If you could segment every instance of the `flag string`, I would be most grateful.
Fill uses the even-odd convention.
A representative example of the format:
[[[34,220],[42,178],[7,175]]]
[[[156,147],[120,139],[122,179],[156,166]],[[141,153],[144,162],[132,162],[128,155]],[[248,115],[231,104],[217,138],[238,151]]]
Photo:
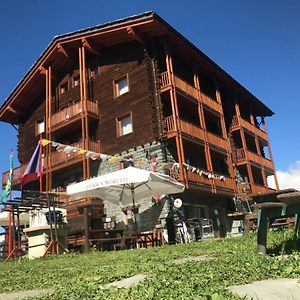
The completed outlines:
[[[44,147],[50,144],[59,152],[63,152],[68,155],[72,153],[78,153],[78,155],[84,155],[89,158],[93,160],[99,160],[106,161],[112,164],[121,161],[133,161],[133,158],[124,158],[96,152],[89,150],[84,149],[76,146],[68,145],[45,139],[42,139],[42,146]],[[225,182],[226,176],[224,175],[218,175],[213,172],[209,172],[200,168],[193,166],[188,162],[182,164],[186,169],[186,170],[199,175],[199,176],[203,176],[209,179],[217,179]],[[174,162],[166,163],[164,162],[159,165],[163,169],[167,169],[176,176],[176,174],[178,175],[180,171],[180,165],[178,162]],[[136,166],[142,166],[142,161],[134,161]],[[155,169],[158,165],[155,160]]]

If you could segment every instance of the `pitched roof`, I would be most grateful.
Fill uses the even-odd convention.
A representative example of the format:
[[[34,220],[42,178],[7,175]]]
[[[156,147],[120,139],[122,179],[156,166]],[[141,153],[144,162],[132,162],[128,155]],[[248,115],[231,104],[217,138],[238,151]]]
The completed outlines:
[[[212,69],[219,78],[222,83],[233,88],[246,97],[252,106],[261,112],[261,115],[270,116],[274,114],[270,109],[206,55],[199,49],[178,32],[164,20],[154,12],[150,11],[95,26],[60,35],[56,35],[37,60],[31,67],[6,100],[5,100],[0,109],[0,120],[16,124],[22,122],[21,113],[27,105],[30,106],[38,94],[43,95],[45,89],[44,86],[45,79],[41,76],[39,68],[51,60],[54,61],[54,56],[59,62],[59,56],[57,48],[58,44],[74,47],[80,43],[82,38],[95,38],[101,34],[101,46],[113,39],[108,36],[118,37],[116,42],[120,42],[119,38],[125,39],[125,35],[129,36],[124,29],[132,26],[140,32],[148,35],[157,37],[167,35],[171,43],[179,48],[197,61],[207,65]]]

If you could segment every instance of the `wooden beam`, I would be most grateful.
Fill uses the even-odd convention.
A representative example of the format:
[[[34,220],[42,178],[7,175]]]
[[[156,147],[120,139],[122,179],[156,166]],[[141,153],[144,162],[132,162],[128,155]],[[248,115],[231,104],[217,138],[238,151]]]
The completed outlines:
[[[16,109],[9,105],[7,108],[8,111],[17,115],[21,116],[25,116],[26,115],[22,112],[21,111],[17,111]]]
[[[42,64],[39,68],[40,74],[47,76],[46,75],[46,69]]]
[[[143,39],[140,35],[141,34],[138,34],[136,30],[135,30],[131,27],[127,27],[127,32],[133,39],[137,41],[143,45],[145,45],[145,41]]]
[[[67,52],[66,48],[61,44],[58,44],[57,47],[59,53],[63,54],[66,58],[70,58],[70,56]]]
[[[56,71],[54,73],[52,70],[51,75],[51,79],[53,80],[57,80],[59,76],[60,75],[56,73],[60,73]],[[41,74],[46,76],[46,71],[47,69],[43,66],[42,65],[39,67],[40,73]]]
[[[92,45],[92,42],[88,40],[86,39],[88,38],[82,38],[82,46],[90,52],[98,56],[100,56],[100,52],[97,50],[96,50],[94,45]]]

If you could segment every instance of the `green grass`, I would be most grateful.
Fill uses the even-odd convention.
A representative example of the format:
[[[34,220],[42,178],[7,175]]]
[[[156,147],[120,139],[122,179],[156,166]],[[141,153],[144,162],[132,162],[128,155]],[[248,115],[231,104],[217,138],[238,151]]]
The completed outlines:
[[[45,259],[28,260],[23,258],[16,262],[1,263],[0,286],[0,292],[55,287],[55,294],[51,295],[50,299],[175,299],[238,299],[224,289],[230,285],[248,283],[258,280],[269,278],[295,278],[300,277],[300,252],[296,250],[296,245],[293,241],[293,232],[288,230],[280,232],[270,232],[268,248],[271,256],[260,256],[256,254],[256,235],[251,234],[246,237],[221,239],[212,241],[144,249],[104,252],[93,252],[86,254],[72,254],[49,257]],[[103,284],[135,275],[140,273],[148,274],[148,278],[138,285],[128,289],[104,288]],[[214,258],[208,261],[189,262],[182,265],[173,264],[174,259],[194,255],[203,255],[205,254]],[[49,299],[49,297],[42,297],[39,299]],[[277,255],[289,253],[288,255],[280,256]]]

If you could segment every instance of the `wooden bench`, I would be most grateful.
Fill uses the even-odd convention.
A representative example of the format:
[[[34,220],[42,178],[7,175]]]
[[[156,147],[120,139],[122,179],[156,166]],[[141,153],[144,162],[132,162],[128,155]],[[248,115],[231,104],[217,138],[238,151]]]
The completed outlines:
[[[257,222],[258,226],[257,233],[257,254],[266,254],[267,235],[269,222],[272,219],[286,218],[291,217],[295,217],[295,235],[299,240],[300,234],[300,193],[298,198],[295,199],[292,195],[291,200],[286,193],[284,196],[288,198],[278,197],[282,202],[268,202],[257,204],[256,203],[255,207],[258,211],[257,217],[258,221]]]

